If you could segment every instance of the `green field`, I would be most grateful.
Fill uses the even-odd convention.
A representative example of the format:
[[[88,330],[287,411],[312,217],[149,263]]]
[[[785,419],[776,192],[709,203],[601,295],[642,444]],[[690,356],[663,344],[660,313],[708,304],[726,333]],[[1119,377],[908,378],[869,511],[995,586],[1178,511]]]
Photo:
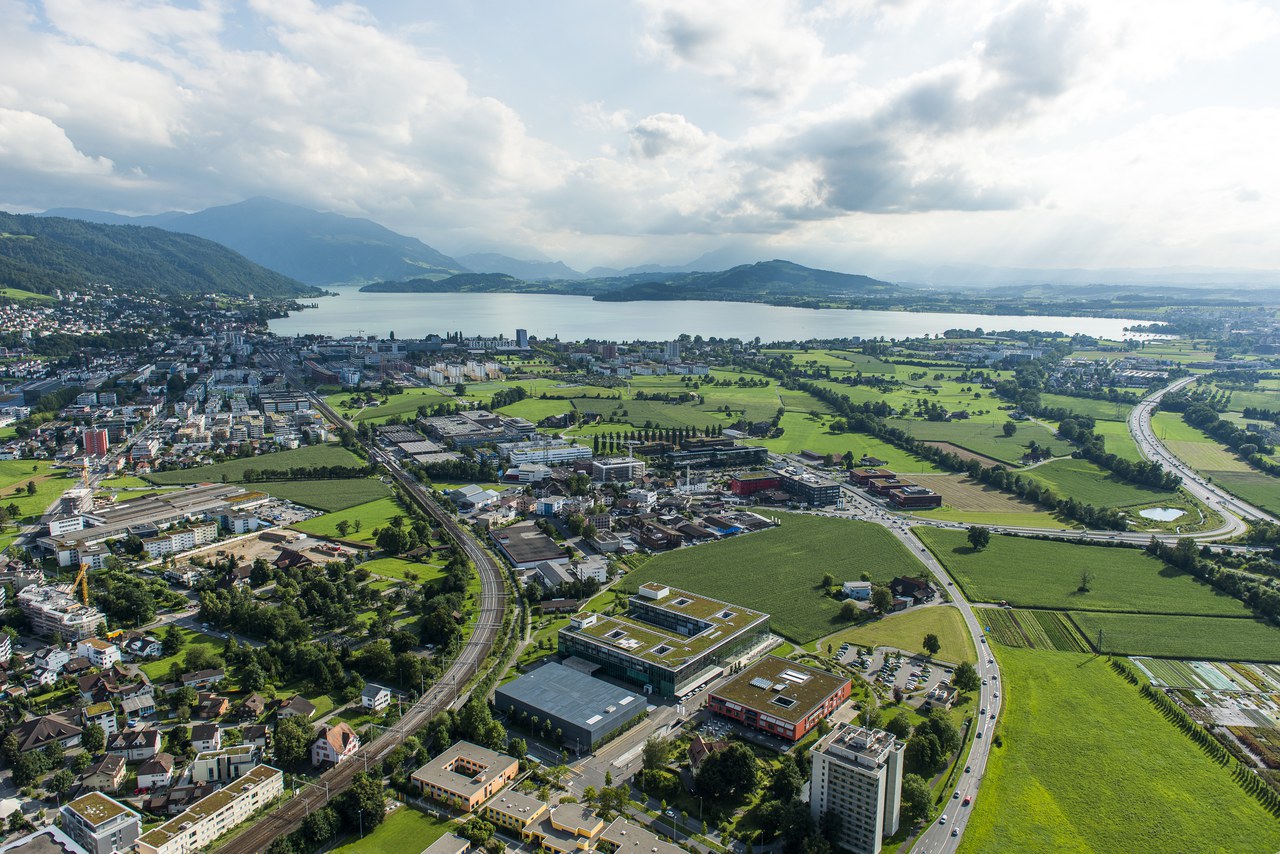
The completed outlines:
[[[379,398],[379,405],[370,407],[348,407],[343,405],[351,400],[353,394],[344,392],[327,396],[325,401],[343,416],[353,421],[368,421],[375,424],[383,422],[394,415],[404,416],[411,421],[420,405],[431,407],[452,398],[451,394],[432,387],[405,388],[401,394],[392,395],[383,401]]]
[[[965,662],[976,663],[977,659],[973,643],[959,611],[950,604],[911,609],[884,617],[857,627],[843,630],[809,645],[813,649],[837,648],[845,642],[862,646],[886,646],[924,655],[922,640],[927,633],[938,635],[942,647],[937,658],[955,663]]]
[[[1247,472],[1227,471],[1207,471],[1203,472],[1211,481],[1248,502],[1256,505],[1274,514],[1280,513],[1280,478],[1252,470]]]
[[[983,551],[974,551],[966,539],[966,532],[920,526],[912,529],[946,567],[971,600],[990,602],[1006,601],[1018,607],[1228,616],[1246,616],[1250,613],[1243,603],[1137,549],[1106,547],[1055,542],[997,534]],[[1095,574],[1088,593],[1077,592],[1084,570]]]
[[[1104,438],[1106,451],[1133,462],[1139,462],[1143,459],[1134,440],[1128,429],[1127,422],[1105,421],[1095,421],[1094,432]]]
[[[0,505],[6,506],[12,503],[17,505],[20,517],[39,516],[68,489],[77,485],[77,473],[61,468],[54,468],[49,461],[19,460],[0,461]],[[27,483],[34,483],[35,494],[28,494]]]
[[[1076,414],[1091,416],[1097,421],[1109,421],[1123,423],[1132,409],[1132,405],[1127,403],[1119,403],[1047,393],[1040,393],[1039,399],[1042,406],[1050,408],[1064,408]]]
[[[919,440],[948,442],[982,455],[1017,464],[1028,450],[1030,441],[1035,440],[1039,445],[1051,447],[1053,455],[1065,455],[1071,453],[1071,446],[1041,425],[1029,422],[1019,423],[1017,433],[1012,437],[1004,437],[1002,425],[1007,418],[1002,417],[999,423],[976,419],[941,422],[917,420],[891,419],[885,423],[905,430]]]
[[[376,478],[324,480],[274,481],[254,483],[254,487],[276,497],[327,512],[341,511],[391,495],[389,487]]]
[[[330,854],[419,854],[435,841],[453,828],[452,823],[429,816],[409,806],[403,806],[390,815],[374,830],[362,839],[353,838],[329,850]]]
[[[865,571],[882,584],[899,575],[917,575],[924,568],[891,533],[880,525],[821,517],[781,513],[779,528],[737,536],[721,542],[680,549],[659,555],[624,578],[623,585],[632,592],[646,581],[659,581],[683,589],[770,613],[772,629],[799,643],[807,643],[841,628],[840,603],[818,590],[824,574],[830,571],[838,582],[857,579]]]
[[[335,444],[310,446],[251,457],[235,459],[207,466],[148,474],[145,479],[160,485],[190,484],[205,482],[242,482],[246,471],[250,469],[263,470],[286,470],[297,467],[307,468],[329,466],[360,467],[365,465],[364,461],[351,452]]]
[[[1280,661],[1280,629],[1258,620],[1214,617],[1127,614],[1071,611],[1071,616],[1092,643],[1098,645],[1098,632],[1102,630],[1102,651],[1127,655],[1146,655],[1171,658],[1274,662]]]
[[[991,608],[976,609],[976,614],[988,637],[1005,646],[1069,652],[1091,652],[1091,647],[1067,614],[1060,611]]]
[[[852,452],[856,460],[866,455],[885,460],[892,469],[904,473],[935,473],[940,471],[931,463],[911,455],[865,433],[830,433],[828,427],[833,419],[825,416],[813,417],[807,413],[787,412],[779,423],[784,432],[780,438],[762,440],[750,440],[750,444],[760,444],[777,453],[794,454],[806,449],[820,453],[842,454]]]
[[[412,583],[419,584],[443,576],[442,568],[438,565],[433,563],[426,563],[395,557],[385,557],[363,562],[360,566],[374,574],[389,578],[408,581],[407,573],[414,573],[418,579]]]
[[[54,302],[53,296],[15,288],[4,287],[0,289],[0,297],[5,297],[19,302],[25,301]]]
[[[349,508],[343,511],[328,514],[300,522],[292,526],[296,530],[320,536],[335,538],[339,536],[336,526],[343,518],[350,523],[361,522],[361,531],[350,531],[346,539],[354,542],[373,543],[372,529],[386,525],[392,516],[398,515],[405,516],[405,512],[395,499],[388,497]]]
[[[197,646],[202,647],[212,654],[221,655],[224,648],[225,642],[204,634],[180,627],[179,632],[183,638],[183,646],[175,655],[141,663],[138,668],[152,681],[158,683],[167,681],[170,668],[173,663],[184,661],[186,651]]]
[[[1083,503],[1100,507],[1119,508],[1147,504],[1169,498],[1175,492],[1136,485],[1122,480],[1089,461],[1082,459],[1054,460],[1024,473],[1024,477],[1032,478],[1051,488],[1055,496],[1062,498],[1074,498]]]
[[[1280,824],[1232,780],[1229,774],[1169,723],[1131,686],[1110,670],[1105,659],[1076,654],[1051,654],[1031,650],[1005,649],[999,651],[1008,701],[998,729],[1004,746],[995,748],[960,848],[966,854],[1017,852],[1098,852],[1275,851],[1280,844]]]

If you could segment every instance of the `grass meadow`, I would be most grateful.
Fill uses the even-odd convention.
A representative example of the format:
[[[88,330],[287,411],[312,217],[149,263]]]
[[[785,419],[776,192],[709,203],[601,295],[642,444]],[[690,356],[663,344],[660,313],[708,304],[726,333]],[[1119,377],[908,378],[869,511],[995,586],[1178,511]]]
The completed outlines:
[[[931,633],[938,635],[941,646],[937,658],[955,663],[965,662],[976,663],[977,659],[973,643],[959,611],[950,604],[911,609],[884,617],[856,627],[845,629],[809,645],[812,650],[825,649],[828,645],[835,648],[846,642],[861,646],[887,646],[914,653],[925,654],[922,643],[925,635]]]
[[[1065,459],[1049,462],[1023,473],[1023,477],[1032,478],[1050,488],[1057,497],[1073,497],[1083,503],[1100,507],[1119,508],[1145,504],[1166,499],[1174,495],[1174,491],[1136,485],[1122,480],[1089,461],[1082,459]]]
[[[1248,617],[1246,605],[1141,550],[1062,543],[995,534],[985,549],[974,552],[963,531],[919,527],[912,529],[973,600],[988,602],[1006,601],[1017,607]],[[1088,593],[1077,592],[1084,571],[1094,573]]]
[[[290,527],[303,532],[325,537],[338,538],[337,524],[344,519],[350,523],[361,522],[361,531],[350,531],[345,539],[360,543],[373,543],[372,530],[386,525],[393,515],[406,515],[404,510],[394,498],[386,497],[352,507],[342,511],[331,513],[296,523]]]
[[[235,459],[207,466],[147,474],[145,479],[157,485],[178,485],[223,481],[235,483],[244,481],[244,474],[248,469],[265,470],[286,470],[297,467],[316,467],[333,466],[356,467],[365,465],[365,461],[335,443],[309,446],[257,456]]]
[[[1072,618],[1096,648],[1102,631],[1102,650],[1109,653],[1187,659],[1280,662],[1280,629],[1254,618],[1237,619],[1222,617],[1108,613],[1071,611]]]
[[[959,850],[965,854],[1017,851],[1108,851],[1183,852],[1191,849],[1223,851],[1272,851],[1280,847],[1280,824],[1234,782],[1228,772],[1212,761],[1108,666],[1104,657],[1002,648],[999,654],[1007,690],[1007,704],[997,729],[1004,745],[995,748]]]

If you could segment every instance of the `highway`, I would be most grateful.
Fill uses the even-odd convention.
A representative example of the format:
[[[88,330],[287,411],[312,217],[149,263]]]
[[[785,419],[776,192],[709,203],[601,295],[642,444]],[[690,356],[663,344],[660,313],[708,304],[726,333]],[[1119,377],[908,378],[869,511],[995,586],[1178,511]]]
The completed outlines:
[[[370,446],[368,450],[372,458],[383,463],[402,488],[454,538],[477,568],[482,587],[479,619],[472,634],[448,669],[395,724],[344,762],[330,769],[265,815],[246,830],[216,849],[217,854],[255,854],[266,850],[273,840],[296,830],[311,811],[322,807],[349,786],[357,773],[373,768],[381,776],[380,764],[392,751],[439,712],[460,706],[468,697],[465,687],[494,647],[502,627],[508,598],[502,568],[450,514],[441,509],[424,489],[378,448]],[[338,425],[351,426],[318,397],[309,395],[317,409]]]

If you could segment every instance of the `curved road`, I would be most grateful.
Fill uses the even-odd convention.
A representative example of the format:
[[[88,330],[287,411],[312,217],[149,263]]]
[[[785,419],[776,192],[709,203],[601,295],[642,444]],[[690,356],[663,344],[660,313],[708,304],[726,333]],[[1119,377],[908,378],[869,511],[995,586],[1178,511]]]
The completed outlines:
[[[219,854],[255,854],[266,850],[274,839],[296,830],[311,810],[325,806],[331,798],[347,788],[357,773],[378,765],[410,735],[423,726],[439,712],[460,704],[468,695],[464,688],[494,647],[503,623],[508,596],[501,566],[447,513],[441,509],[422,487],[379,449],[371,446],[369,450],[373,458],[385,464],[390,474],[458,543],[477,567],[482,587],[479,619],[473,632],[450,667],[395,724],[344,762],[328,770],[305,789],[284,801],[246,830],[215,850]],[[345,420],[312,394],[314,406],[338,424],[346,425]]]

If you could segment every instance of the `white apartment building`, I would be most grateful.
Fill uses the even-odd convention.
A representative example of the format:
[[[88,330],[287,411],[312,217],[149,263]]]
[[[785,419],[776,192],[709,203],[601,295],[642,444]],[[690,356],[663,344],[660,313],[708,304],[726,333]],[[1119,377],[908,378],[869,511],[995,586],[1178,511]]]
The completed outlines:
[[[819,741],[811,753],[810,809],[816,822],[824,813],[833,812],[841,817],[839,846],[854,854],[879,854],[884,838],[895,833],[899,826],[904,744],[890,733],[846,723],[838,726]]]
[[[125,805],[99,792],[90,792],[63,806],[60,811],[64,831],[89,854],[111,854],[129,850],[140,832],[140,815]]]
[[[104,622],[104,615],[96,608],[84,605],[70,592],[70,585],[29,585],[17,593],[17,604],[28,619],[34,633],[48,637],[58,633],[65,640],[77,641],[94,635],[98,626]]]
[[[154,558],[186,551],[215,542],[218,534],[218,526],[216,522],[199,523],[144,540],[143,545],[148,555]]]
[[[113,644],[95,637],[91,637],[77,642],[76,655],[86,657],[94,666],[105,669],[121,662],[120,650]]]
[[[225,787],[203,798],[182,813],[141,836],[136,843],[139,854],[184,854],[205,848],[226,832],[238,825],[283,794],[283,776],[281,771],[266,765],[258,765],[246,774]]]

